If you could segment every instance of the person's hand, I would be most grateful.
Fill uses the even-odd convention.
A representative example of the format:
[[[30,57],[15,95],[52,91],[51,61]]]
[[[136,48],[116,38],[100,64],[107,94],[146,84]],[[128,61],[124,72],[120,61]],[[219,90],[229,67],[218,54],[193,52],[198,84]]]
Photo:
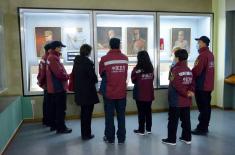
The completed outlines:
[[[194,96],[194,92],[190,91],[188,91],[187,94],[188,97],[193,97]]]

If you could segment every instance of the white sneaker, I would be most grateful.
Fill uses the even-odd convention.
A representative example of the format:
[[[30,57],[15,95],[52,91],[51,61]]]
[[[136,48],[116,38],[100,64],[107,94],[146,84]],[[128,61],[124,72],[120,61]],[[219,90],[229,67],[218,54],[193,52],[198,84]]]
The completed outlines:
[[[191,141],[187,141],[181,138],[179,138],[181,142],[185,142],[183,143],[190,145],[191,143]]]
[[[146,131],[147,134],[152,134],[152,132],[150,131]]]
[[[140,130],[134,130],[133,132],[138,135],[145,136],[145,133],[143,132],[138,131]]]
[[[175,146],[177,144],[174,142],[169,141],[169,139],[162,139],[162,143],[169,145]]]

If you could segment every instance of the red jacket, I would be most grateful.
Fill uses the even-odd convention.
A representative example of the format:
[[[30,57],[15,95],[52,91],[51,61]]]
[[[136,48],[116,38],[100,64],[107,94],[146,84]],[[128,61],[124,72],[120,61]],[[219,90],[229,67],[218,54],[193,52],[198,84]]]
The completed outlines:
[[[47,81],[47,89],[48,93],[56,93],[60,92],[67,91],[68,85],[67,81],[69,78],[63,65],[60,61],[60,53],[59,53],[55,51],[51,51],[49,54],[47,61],[46,73]]]
[[[132,83],[134,83],[135,84],[133,92],[133,98],[138,101],[143,101],[148,102],[154,100],[154,90],[153,86],[154,74],[152,73],[145,74],[140,71],[141,70],[136,70],[136,68],[134,68],[131,75]]]
[[[193,75],[191,71],[187,66],[187,62],[185,61],[181,61],[183,62],[178,62],[172,69],[171,73],[170,74],[170,82],[168,90],[168,101],[170,106],[173,107],[187,107],[191,106],[192,102],[192,97],[188,97],[187,94],[188,91],[194,91],[194,88]]]
[[[45,90],[46,88],[46,62],[49,54],[47,51],[42,57],[39,64],[39,68],[38,71],[39,71],[37,76],[38,84],[41,88]]]
[[[195,62],[194,67],[192,70],[193,74],[196,84],[196,90],[211,91],[214,89],[214,58],[213,54],[209,49],[208,47],[204,47],[199,50],[199,55]]]
[[[117,49],[112,49],[114,50],[110,50],[106,55],[102,57],[100,62],[99,65],[99,72],[100,76],[102,76],[104,72],[106,76],[106,80],[105,91],[106,91],[105,96],[110,99],[121,99],[126,98],[126,82],[127,78],[128,62],[128,57],[121,53],[121,51]]]

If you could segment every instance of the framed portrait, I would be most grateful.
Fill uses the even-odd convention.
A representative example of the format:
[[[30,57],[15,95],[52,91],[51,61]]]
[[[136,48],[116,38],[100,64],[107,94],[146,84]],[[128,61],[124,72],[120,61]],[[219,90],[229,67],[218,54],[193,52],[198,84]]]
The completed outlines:
[[[44,52],[44,47],[47,43],[52,41],[55,40],[61,41],[61,28],[59,27],[35,27],[35,31],[36,45],[36,52],[37,57],[40,57],[44,55],[45,51]]]
[[[171,35],[171,46],[172,44],[171,48],[172,50],[177,47],[179,47],[183,49],[185,49],[190,53],[191,36],[191,28],[172,28]]]
[[[65,42],[66,48],[68,51],[79,51],[82,44],[83,44],[87,43],[87,39],[85,35],[82,27],[65,27],[64,30],[64,35],[66,36],[62,38],[65,38]]]
[[[97,49],[100,50],[109,50],[109,41],[110,39],[116,37],[114,38],[119,38],[121,41],[122,37],[122,31],[121,27],[97,27]]]
[[[147,28],[139,27],[130,27],[132,28],[127,28],[127,55],[130,56],[136,56],[139,51],[143,50],[147,50],[147,42],[148,34],[148,30]]]

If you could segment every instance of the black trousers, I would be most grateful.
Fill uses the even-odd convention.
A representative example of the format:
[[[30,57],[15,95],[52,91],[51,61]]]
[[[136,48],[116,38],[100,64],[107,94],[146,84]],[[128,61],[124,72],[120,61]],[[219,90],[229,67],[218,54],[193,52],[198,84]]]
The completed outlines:
[[[50,123],[52,128],[56,128],[56,130],[64,130],[66,127],[65,122],[65,118],[66,112],[65,114],[66,108],[66,92],[59,92],[61,93],[57,93],[51,94],[51,102],[49,110],[50,112]]]
[[[47,90],[44,90],[44,95],[42,108],[43,112],[43,119],[42,120],[43,124],[48,125],[50,126],[49,119],[50,113],[49,112],[50,98],[50,94],[47,93]]]
[[[196,102],[200,113],[198,118],[199,122],[198,126],[197,124],[197,129],[203,131],[208,131],[209,124],[211,115],[211,103],[210,105],[211,99],[211,91],[204,91],[196,90],[195,95]]]
[[[170,106],[168,116],[169,114],[168,123],[168,139],[172,142],[176,142],[176,138],[178,123],[179,117],[181,121],[182,122],[181,126],[182,128],[182,132],[181,136],[184,140],[191,141],[191,130],[190,113],[190,107],[171,107]]]
[[[91,136],[91,125],[92,115],[94,107],[94,104],[90,105],[81,105],[81,111],[80,115],[81,123],[81,134],[82,138],[85,138]]]
[[[147,131],[151,131],[152,123],[152,111],[151,106],[152,102],[150,101],[151,102],[138,101],[136,100],[137,107],[138,111],[138,120],[139,126],[138,130],[141,132],[145,132],[145,128]]]
[[[42,111],[42,116],[43,114],[42,119],[42,123],[46,125],[50,124],[49,123],[48,120],[48,107],[47,107],[49,103],[48,102],[48,97],[46,89],[45,91],[44,89],[43,96]]]

